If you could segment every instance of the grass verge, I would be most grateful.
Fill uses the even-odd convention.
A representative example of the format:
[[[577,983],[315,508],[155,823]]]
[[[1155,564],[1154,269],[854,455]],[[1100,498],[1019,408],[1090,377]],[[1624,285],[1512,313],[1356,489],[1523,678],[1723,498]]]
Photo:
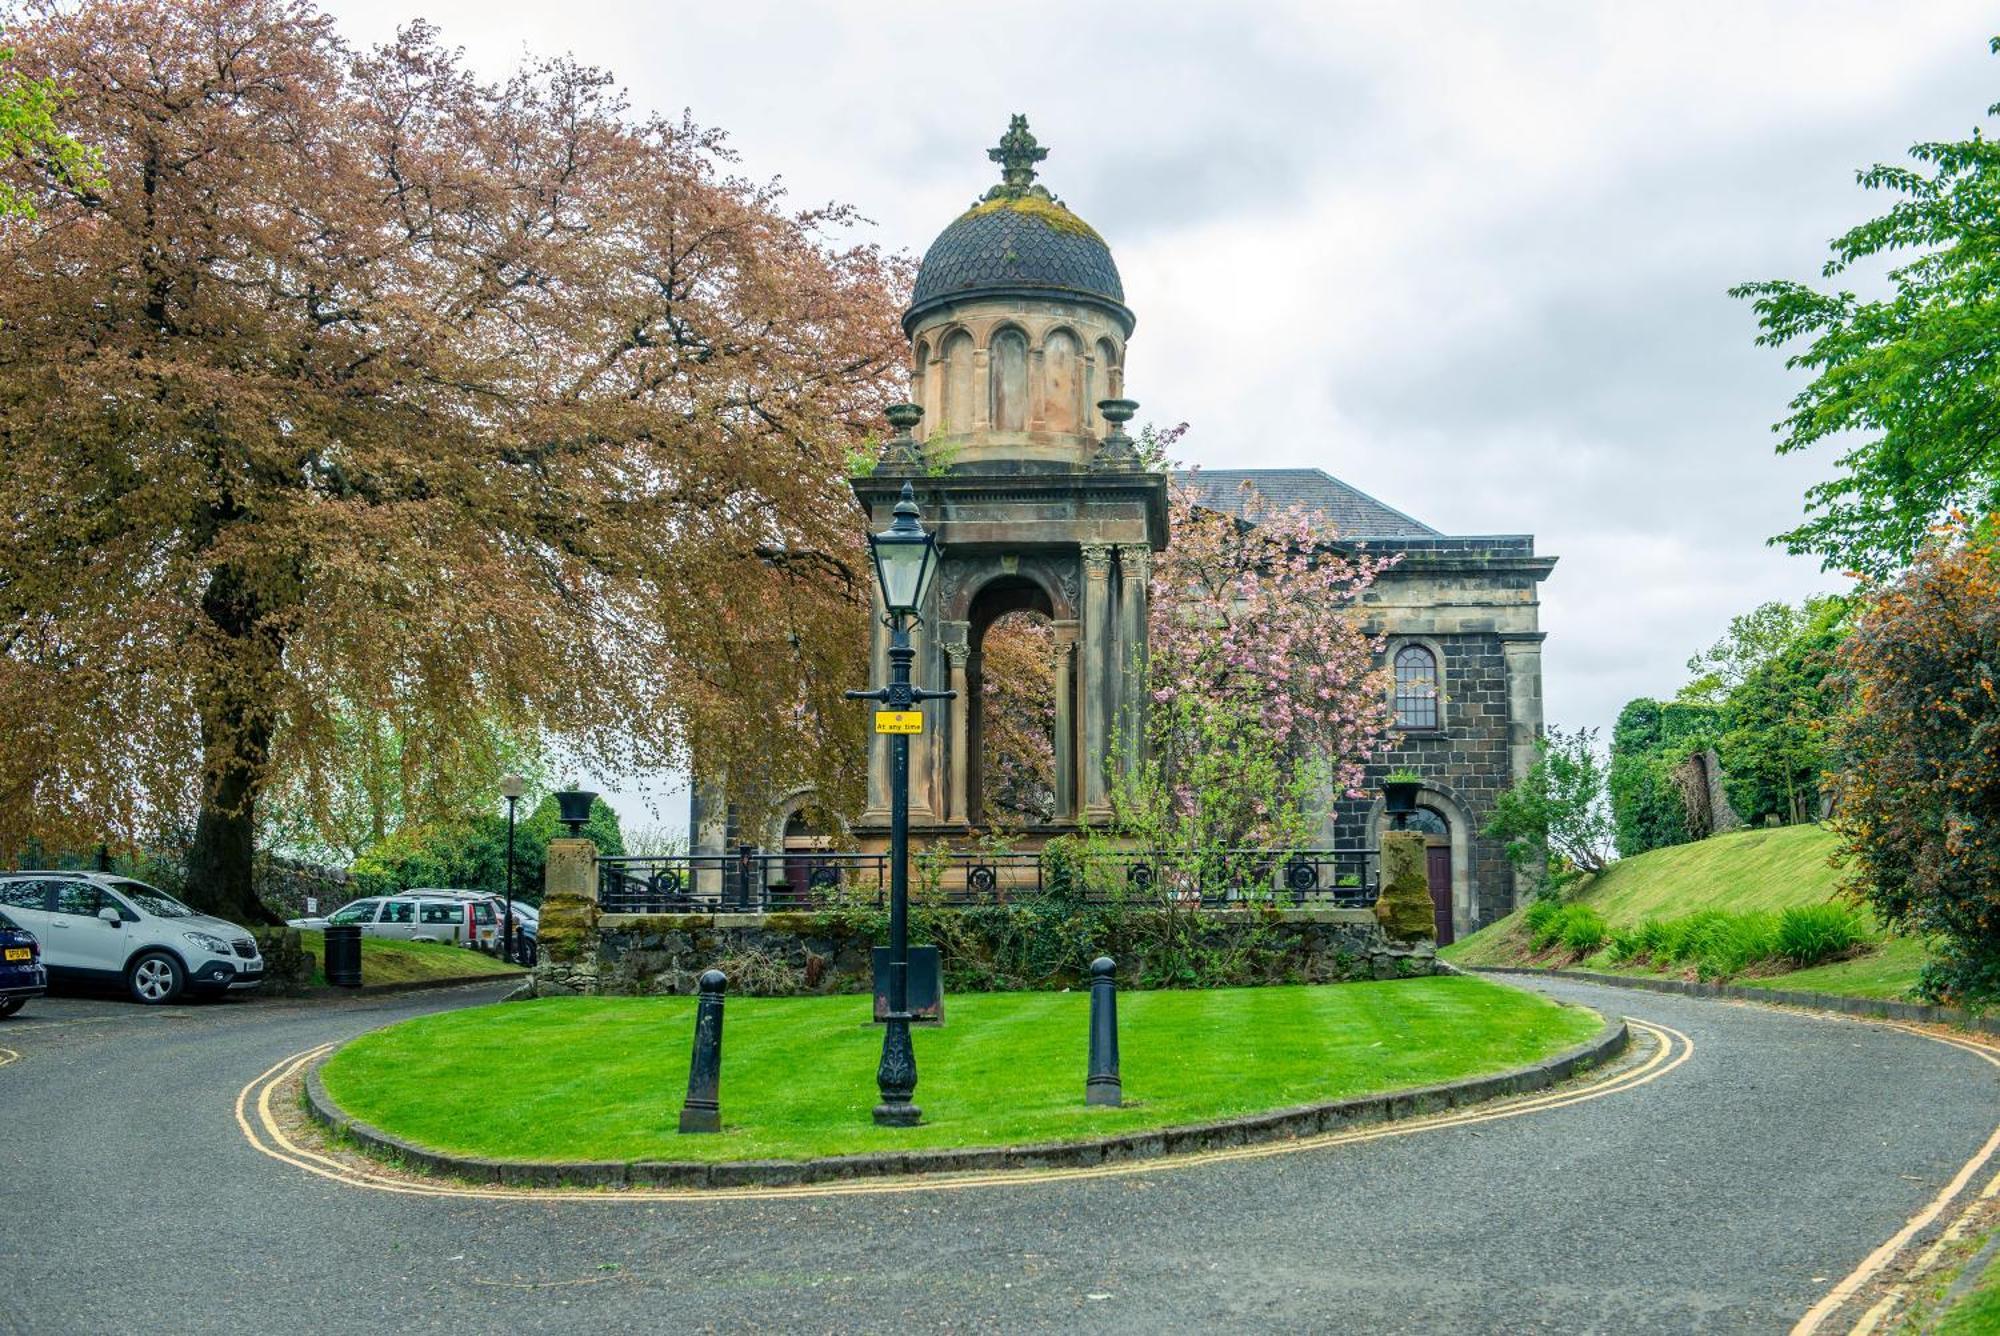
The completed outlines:
[[[867,1020],[867,997],[733,998],[727,1002],[722,1089],[723,1135],[679,1136],[675,1128],[688,1069],[694,1003],[688,998],[551,998],[418,1018],[363,1036],[339,1052],[322,1071],[327,1090],[348,1113],[405,1139],[440,1151],[515,1160],[594,1160],[799,1158],[894,1149],[991,1146],[1093,1138],[1434,1083],[1526,1065],[1592,1037],[1603,1023],[1594,1013],[1471,977],[1434,977],[1393,982],[1126,994],[1119,999],[1124,1108],[1087,1108],[1083,1103],[1089,1002],[1085,992],[964,994],[949,999],[946,1027],[915,1032],[925,1126],[910,1130],[877,1129],[870,1120],[881,1031]]]
[[[1621,860],[1575,891],[1558,939],[1543,925],[1539,942],[1528,906],[1441,951],[1442,957],[1461,965],[1545,965],[1643,977],[1703,977],[1749,986],[1885,999],[1906,999],[1926,959],[1922,942],[1885,936],[1865,908],[1853,907],[1851,918],[1867,940],[1840,959],[1791,969],[1781,954],[1787,917],[1798,921],[1837,901],[1840,873],[1830,862],[1839,842],[1833,834],[1813,825],[1741,831]],[[1631,934],[1667,934],[1693,926],[1701,928],[1700,950],[1659,950],[1657,942],[1631,959]]]
[[[366,937],[362,939],[362,977],[364,986],[425,982],[438,980],[521,974],[521,969],[467,948],[438,943],[412,942]],[[313,955],[315,964],[312,987],[328,988],[324,972],[325,949],[323,932],[300,930],[301,947]]]

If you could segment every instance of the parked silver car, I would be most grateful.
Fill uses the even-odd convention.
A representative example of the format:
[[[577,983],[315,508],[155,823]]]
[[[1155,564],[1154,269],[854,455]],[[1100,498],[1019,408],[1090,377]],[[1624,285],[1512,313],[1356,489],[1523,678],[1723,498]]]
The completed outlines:
[[[0,876],[0,902],[8,916],[39,938],[42,962],[53,980],[122,984],[136,1001],[153,1004],[170,1001],[184,992],[216,994],[259,986],[266,966],[253,937],[239,925],[200,913],[154,887],[126,878],[94,872],[33,872]]]
[[[360,925],[363,935],[394,940],[441,942],[475,947],[486,950],[494,950],[499,934],[499,916],[494,898],[486,894],[433,888],[420,888],[390,896],[356,900],[324,917],[307,917],[289,920],[290,927],[318,930],[330,925]]]

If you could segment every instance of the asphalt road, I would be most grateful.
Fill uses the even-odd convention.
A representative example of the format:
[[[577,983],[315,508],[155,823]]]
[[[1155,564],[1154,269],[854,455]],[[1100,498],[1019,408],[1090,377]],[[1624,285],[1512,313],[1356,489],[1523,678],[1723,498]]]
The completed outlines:
[[[958,1191],[785,1200],[554,1203],[403,1196],[326,1180],[258,1153],[238,1126],[232,1105],[243,1084],[290,1054],[411,1014],[493,1000],[493,988],[315,1005],[262,1000],[150,1010],[110,1001],[43,999],[0,1027],[0,1045],[21,1055],[0,1068],[0,1332],[323,1332],[980,1329],[1612,1332],[1781,1331],[1946,1183],[2000,1120],[2000,1072],[1967,1054],[1904,1032],[1754,1007],[1551,982],[1547,992],[1682,1030],[1694,1043],[1688,1061],[1643,1086],[1536,1114],[1349,1145],[1097,1179]]]

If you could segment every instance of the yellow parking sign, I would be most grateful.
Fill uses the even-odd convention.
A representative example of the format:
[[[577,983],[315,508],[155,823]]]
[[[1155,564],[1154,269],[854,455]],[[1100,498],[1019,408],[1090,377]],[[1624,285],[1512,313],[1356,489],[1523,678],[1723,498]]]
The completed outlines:
[[[921,711],[911,710],[880,710],[875,715],[875,731],[879,734],[921,734],[923,730],[923,716]]]

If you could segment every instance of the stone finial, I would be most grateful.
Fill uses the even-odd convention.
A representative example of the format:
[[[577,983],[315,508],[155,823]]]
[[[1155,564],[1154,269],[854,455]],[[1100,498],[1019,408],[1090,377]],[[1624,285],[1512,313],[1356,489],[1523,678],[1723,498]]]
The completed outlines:
[[[1130,399],[1107,399],[1098,402],[1097,407],[1110,425],[1102,444],[1092,459],[1090,467],[1095,471],[1136,471],[1142,466],[1131,437],[1125,432],[1125,424],[1135,415],[1139,405]]]
[[[907,472],[920,470],[924,464],[921,448],[913,435],[913,429],[921,419],[924,410],[915,403],[898,403],[888,406],[884,413],[896,433],[885,441],[877,462],[877,470],[888,472]]]
[[[1036,173],[1034,164],[1047,158],[1048,149],[1041,147],[1029,129],[1025,114],[1016,114],[1011,117],[1010,125],[997,147],[988,150],[989,160],[1002,165],[1002,185],[989,192],[989,199],[1003,194],[1017,196],[1028,193],[1033,186]]]

